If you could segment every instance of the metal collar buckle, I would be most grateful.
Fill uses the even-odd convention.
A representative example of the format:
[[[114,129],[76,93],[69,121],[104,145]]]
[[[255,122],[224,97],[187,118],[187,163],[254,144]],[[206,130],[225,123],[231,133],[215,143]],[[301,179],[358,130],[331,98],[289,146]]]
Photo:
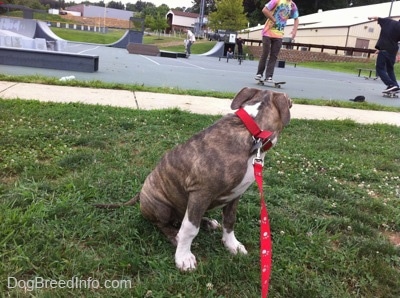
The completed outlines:
[[[262,139],[256,139],[253,137],[255,143],[253,147],[253,150],[257,149],[256,150],[256,155],[253,159],[253,160],[252,164],[261,164],[262,168],[264,165],[264,160],[261,155],[261,151],[263,147]]]

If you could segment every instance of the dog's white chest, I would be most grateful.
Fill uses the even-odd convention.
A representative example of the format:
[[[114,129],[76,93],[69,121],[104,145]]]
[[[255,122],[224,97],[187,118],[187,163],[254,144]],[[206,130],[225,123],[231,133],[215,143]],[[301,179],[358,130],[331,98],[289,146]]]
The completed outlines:
[[[247,167],[246,172],[241,182],[234,188],[229,196],[227,196],[219,198],[220,202],[227,203],[237,198],[242,195],[255,180],[254,173],[253,161],[253,157],[250,157],[247,163]],[[262,154],[262,160],[264,157],[265,153]]]

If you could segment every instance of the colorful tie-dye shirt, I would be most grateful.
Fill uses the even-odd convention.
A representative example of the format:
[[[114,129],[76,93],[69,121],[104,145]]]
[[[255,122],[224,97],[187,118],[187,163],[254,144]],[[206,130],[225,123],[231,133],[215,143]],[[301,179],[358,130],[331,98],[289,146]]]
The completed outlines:
[[[262,32],[262,36],[267,36],[273,38],[282,38],[284,34],[284,29],[286,25],[287,20],[291,18],[295,19],[299,17],[299,13],[296,5],[293,1],[289,0],[271,0],[264,6],[273,13],[276,23],[274,24],[269,20],[266,21],[265,26]]]

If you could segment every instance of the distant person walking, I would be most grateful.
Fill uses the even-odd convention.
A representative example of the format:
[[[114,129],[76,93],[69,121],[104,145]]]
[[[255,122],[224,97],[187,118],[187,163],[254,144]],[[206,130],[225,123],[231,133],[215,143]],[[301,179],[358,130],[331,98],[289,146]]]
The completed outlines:
[[[262,31],[262,54],[259,61],[257,72],[255,79],[258,80],[262,80],[265,68],[266,68],[265,75],[266,81],[272,82],[273,80],[274,69],[282,44],[282,39],[284,34],[284,30],[288,19],[293,18],[294,20],[294,25],[291,34],[292,39],[294,39],[297,33],[299,12],[295,3],[290,0],[270,0],[265,6],[262,11],[267,19],[263,30]],[[268,64],[266,63],[268,58]]]
[[[399,85],[396,78],[394,70],[394,66],[396,61],[396,57],[399,49],[398,43],[400,40],[400,21],[396,21],[389,18],[372,17],[368,17],[369,20],[376,20],[381,27],[381,31],[377,42],[375,47],[378,51],[376,63],[376,73],[387,87],[383,92],[384,93],[392,91],[396,91],[400,90]]]
[[[191,53],[191,47],[192,45],[195,41],[195,36],[191,30],[187,29],[186,30],[187,35],[186,42],[186,53],[188,57]]]

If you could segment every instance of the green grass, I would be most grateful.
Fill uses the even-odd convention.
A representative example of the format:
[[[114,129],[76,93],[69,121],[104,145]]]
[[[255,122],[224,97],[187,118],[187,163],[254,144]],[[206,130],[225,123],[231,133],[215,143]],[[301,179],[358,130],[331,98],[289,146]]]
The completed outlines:
[[[45,13],[34,12],[33,14],[33,18],[38,20],[45,21],[62,22],[66,22],[66,19],[62,18],[60,15],[56,15],[50,14],[45,12]],[[12,17],[19,18],[23,18],[23,14],[22,10],[18,10],[14,11],[7,11],[3,14],[2,15],[6,17]]]
[[[192,45],[191,49],[191,53],[194,54],[200,54],[205,53],[213,48],[216,42],[214,41],[197,41]],[[181,45],[169,46],[166,47],[160,46],[160,49],[169,51],[178,52],[184,52],[184,50],[183,39]]]
[[[61,38],[66,40],[80,42],[94,43],[103,44],[109,44],[114,42],[120,39],[126,31],[122,29],[109,29],[107,33],[85,31],[69,29],[60,28],[52,27],[51,30],[57,35]]]
[[[310,68],[330,70],[338,72],[343,72],[350,73],[354,74],[356,69],[361,67],[367,69],[375,69],[375,61],[371,61],[371,62],[361,64],[356,62],[303,62],[302,61],[301,66],[305,66]]]
[[[183,45],[184,36],[180,37],[166,36],[155,34],[145,34],[143,37],[143,43],[146,44],[150,44],[159,46],[163,46],[164,44],[175,43],[180,43]]]
[[[200,232],[193,245],[193,252],[198,256],[199,268],[193,273],[180,273],[174,266],[174,249],[160,232],[142,217],[137,206],[124,208],[111,212],[95,209],[92,204],[102,202],[123,202],[139,191],[144,180],[164,152],[215,121],[219,117],[195,115],[175,109],[159,111],[144,111],[77,104],[40,103],[35,101],[0,100],[0,223],[0,292],[7,297],[163,297],[260,297],[258,240],[259,195],[255,184],[246,192],[239,205],[236,235],[247,246],[249,256],[231,256],[221,245],[221,232]],[[264,175],[264,187],[273,235],[273,269],[269,297],[400,297],[400,249],[389,242],[388,235],[400,234],[400,200],[399,191],[400,155],[397,149],[400,132],[398,127],[383,125],[362,125],[349,121],[317,121],[293,120],[283,133],[278,146],[267,154]],[[82,281],[90,278],[103,284],[108,280],[127,280],[132,287],[125,283],[118,289],[59,289],[38,289],[31,292],[7,288],[7,277],[26,282],[37,277],[58,281],[76,278]],[[212,217],[220,219],[220,210],[211,212]]]
[[[358,72],[356,68],[371,69],[375,69],[375,61],[373,58],[371,61],[366,63],[348,62],[304,62],[300,63],[301,66],[306,67],[317,69],[321,69],[334,71],[354,74]],[[400,69],[396,63],[395,68],[395,73],[398,78],[400,75]],[[369,73],[365,71],[360,74],[363,76],[367,76]]]
[[[93,32],[53,27],[50,29],[61,38],[71,41],[104,44],[110,44],[120,39],[127,30],[121,29],[109,29],[107,33]],[[144,35],[143,39],[143,43],[157,45],[160,49],[169,51],[184,52],[184,47],[183,43],[184,37],[176,37],[160,36],[155,34],[153,35]],[[198,54],[205,53],[215,45],[215,41],[199,40],[192,47],[192,54]]]

